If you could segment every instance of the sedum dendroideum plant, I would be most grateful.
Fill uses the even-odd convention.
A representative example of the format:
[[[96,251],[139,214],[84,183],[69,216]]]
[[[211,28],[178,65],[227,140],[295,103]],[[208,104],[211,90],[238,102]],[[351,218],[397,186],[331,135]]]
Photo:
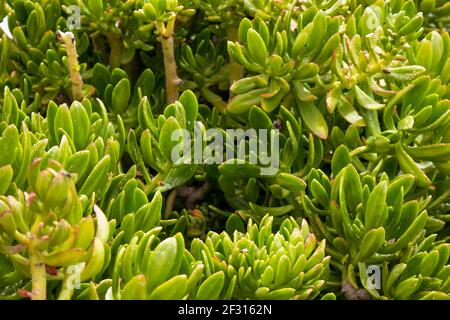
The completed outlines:
[[[147,299],[350,299],[450,299],[450,5],[442,0],[315,1],[311,0],[2,0],[0,8],[0,72],[0,299],[130,300]]]

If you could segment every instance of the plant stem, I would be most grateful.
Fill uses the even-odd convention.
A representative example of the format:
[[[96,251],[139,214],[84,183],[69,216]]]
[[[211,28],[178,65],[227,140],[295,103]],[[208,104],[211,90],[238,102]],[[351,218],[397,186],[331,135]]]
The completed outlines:
[[[73,281],[72,277],[74,276],[70,275],[65,275],[65,277],[63,281],[61,290],[58,296],[58,300],[70,300],[73,294],[73,286],[71,282]]]
[[[214,93],[206,87],[202,88],[201,87],[201,91],[206,100],[208,100],[208,102],[212,103],[214,107],[216,107],[220,112],[224,112],[226,108],[226,104],[227,105],[220,96]]]
[[[166,27],[163,22],[157,22],[157,27],[161,36],[160,39],[162,46],[163,55],[164,59],[165,77],[166,89],[167,103],[169,104],[177,100],[179,95],[178,87],[181,83],[181,79],[178,77],[176,68],[177,68],[174,54],[173,37],[175,21],[175,15],[173,15],[167,23]]]
[[[223,210],[220,209],[211,205],[208,205],[208,208],[215,213],[216,213],[228,218],[229,217],[234,213],[232,212],[230,212]]]
[[[367,151],[369,148],[366,146],[362,146],[357,148],[356,148],[351,151],[350,154],[352,156],[356,156]]]
[[[84,97],[82,89],[83,85],[83,81],[80,72],[80,67],[78,63],[78,58],[76,48],[76,44],[74,35],[70,32],[57,32],[57,36],[59,40],[65,44],[67,54],[68,58],[68,64],[71,81],[72,87],[72,95],[74,100],[82,100]]]
[[[29,250],[30,258],[30,263],[32,283],[32,300],[46,300],[46,272],[45,263],[38,253],[34,248],[32,244]]]
[[[173,189],[170,193],[167,199],[166,207],[164,217],[164,219],[168,219],[170,213],[173,209],[174,204],[177,194],[177,190],[175,189]]]
[[[63,281],[61,290],[58,296],[58,300],[71,300],[75,288],[79,290],[79,282],[76,281],[80,279],[80,274],[84,267],[84,263],[79,265],[73,265],[66,269],[66,270]]]
[[[121,43],[120,38],[119,36],[113,33],[108,33],[106,36],[110,46],[110,55],[109,64],[111,68],[111,69],[118,68],[121,66],[121,53],[122,47]]]
[[[230,56],[229,70],[229,74],[230,86],[236,81],[242,79],[244,75],[244,71],[243,67],[239,64]],[[227,37],[228,41],[230,41],[234,42],[238,41],[238,30],[236,27],[232,26],[228,26],[226,29]]]
[[[163,179],[164,177],[161,173],[157,173],[159,174],[155,175],[151,181],[151,183],[146,185],[145,188],[145,192],[147,195],[154,191],[154,190],[160,183]]]

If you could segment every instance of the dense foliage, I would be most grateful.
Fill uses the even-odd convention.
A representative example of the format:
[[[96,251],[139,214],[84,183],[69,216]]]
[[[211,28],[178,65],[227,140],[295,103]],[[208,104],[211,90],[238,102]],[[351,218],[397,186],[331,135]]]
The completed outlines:
[[[0,0],[0,18],[7,17],[0,34],[0,299],[450,299],[450,15],[450,2],[441,0]],[[180,129],[206,137],[212,129],[230,143],[229,129],[270,131],[268,147],[280,162],[271,172],[264,155],[247,154],[217,163],[206,157],[199,162],[175,161],[172,153],[181,140],[173,141],[173,133]],[[214,154],[211,146],[204,142],[187,144],[188,153]],[[237,143],[244,147],[252,142],[243,138]]]

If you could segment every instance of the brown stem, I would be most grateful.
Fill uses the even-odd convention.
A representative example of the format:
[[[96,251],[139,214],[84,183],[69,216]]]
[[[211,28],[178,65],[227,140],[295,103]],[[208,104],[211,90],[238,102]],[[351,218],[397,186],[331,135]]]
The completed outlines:
[[[122,69],[126,71],[129,74],[133,81],[137,81],[141,71],[139,63],[139,59],[137,54],[135,54],[132,60],[128,63],[122,66]]]
[[[162,45],[162,49],[164,58],[165,78],[167,102],[169,104],[177,100],[179,96],[178,87],[181,83],[181,79],[178,77],[176,68],[177,68],[174,54],[173,37],[175,21],[175,15],[173,15],[167,23],[166,27],[163,22],[158,22],[157,25],[160,35],[161,35],[160,40]]]
[[[106,36],[110,46],[110,57],[109,64],[112,69],[121,67],[121,56],[122,46],[121,41],[119,36],[113,33],[108,33]]]
[[[78,57],[76,49],[76,44],[74,35],[70,32],[62,32],[58,31],[56,35],[59,40],[65,44],[65,46],[68,58],[68,64],[72,87],[72,95],[74,100],[82,100],[84,97],[82,89],[83,85],[83,81],[80,72],[80,67],[78,63]]]

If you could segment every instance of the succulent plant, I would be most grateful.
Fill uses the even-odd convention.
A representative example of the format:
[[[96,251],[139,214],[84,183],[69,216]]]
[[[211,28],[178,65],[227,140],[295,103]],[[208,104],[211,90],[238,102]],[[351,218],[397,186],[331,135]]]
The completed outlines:
[[[229,283],[224,297],[246,299],[312,299],[317,297],[326,282],[330,257],[325,254],[326,241],[317,242],[316,237],[310,231],[306,220],[302,220],[300,226],[292,217],[283,221],[277,233],[272,233],[273,217],[266,215],[257,226],[250,220],[245,234],[235,228],[232,239],[226,231],[219,234],[210,231],[205,242],[193,240],[190,251],[194,258],[203,262],[210,270],[205,271],[212,276],[217,272],[222,272],[225,276],[225,282]],[[243,228],[243,223],[234,215],[234,221],[230,220],[226,223],[230,226],[227,231],[231,233],[233,227]]]
[[[28,177],[31,192],[20,192],[17,198],[12,196],[3,197],[0,201],[1,211],[1,225],[2,237],[0,245],[2,254],[7,256],[14,267],[14,270],[2,276],[2,283],[10,286],[26,279],[31,279],[31,290],[20,293],[36,300],[46,299],[47,281],[61,281],[61,287],[58,295],[58,299],[70,299],[74,288],[74,278],[78,277],[82,282],[88,280],[100,272],[104,265],[106,241],[109,237],[109,223],[102,211],[85,196],[78,197],[71,175],[62,169],[61,165],[55,162],[48,163],[48,168],[42,169],[44,163],[38,159],[31,165]],[[96,224],[91,214],[93,207],[96,214]]]

